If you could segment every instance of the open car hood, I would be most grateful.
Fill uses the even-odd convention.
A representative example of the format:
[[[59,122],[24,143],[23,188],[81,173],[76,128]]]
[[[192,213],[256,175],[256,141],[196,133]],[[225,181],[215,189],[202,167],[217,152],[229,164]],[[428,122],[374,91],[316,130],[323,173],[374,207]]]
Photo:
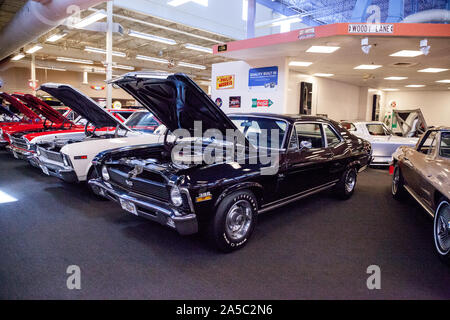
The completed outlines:
[[[47,83],[40,86],[39,90],[44,91],[56,98],[71,109],[76,112],[98,128],[107,127],[115,127],[119,125],[122,129],[130,130],[106,110],[89,97],[85,95],[76,89],[66,84],[61,84]]]
[[[42,114],[46,119],[56,124],[66,123],[71,121],[67,119],[55,110],[40,99],[30,94],[13,94],[13,96],[23,101],[26,105],[34,110],[38,110],[38,112]]]
[[[132,72],[110,82],[120,87],[130,94],[152,113],[155,117],[171,131],[178,129],[186,129],[192,134],[194,131],[194,121],[202,121],[202,131],[210,129],[219,129],[225,138],[226,133],[226,129],[230,129],[237,130],[236,126],[230,120],[209,97],[203,90],[199,87],[187,76],[183,74],[163,75],[154,73]]]
[[[2,105],[0,105],[0,114],[3,114],[10,117],[11,118],[16,118],[20,120],[20,117],[18,116],[14,113],[7,109]]]
[[[20,113],[21,113],[34,122],[40,120],[40,119],[39,115],[34,112],[17,99],[17,98],[10,95],[4,92],[0,92],[0,97],[2,98],[11,104],[14,108],[18,109]]]

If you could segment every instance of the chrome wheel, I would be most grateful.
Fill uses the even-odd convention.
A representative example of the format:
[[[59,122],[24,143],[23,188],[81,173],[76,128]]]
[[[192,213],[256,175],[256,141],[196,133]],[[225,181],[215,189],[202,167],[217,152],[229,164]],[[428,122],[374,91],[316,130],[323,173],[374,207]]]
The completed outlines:
[[[355,170],[349,170],[347,173],[345,180],[345,189],[347,193],[348,193],[352,192],[355,186],[356,182],[356,174]]]
[[[442,201],[439,205],[436,211],[434,222],[434,232],[435,244],[439,254],[443,255],[447,255],[450,251],[450,204],[446,201]]]
[[[233,240],[238,241],[244,238],[247,234],[250,228],[252,221],[253,217],[253,213],[251,204],[246,200],[240,200],[235,203],[232,206],[229,210],[226,216],[226,231],[229,237]]]
[[[400,180],[400,176],[398,167],[396,167],[394,171],[394,174],[392,184],[392,194],[396,195],[395,194],[397,193]]]

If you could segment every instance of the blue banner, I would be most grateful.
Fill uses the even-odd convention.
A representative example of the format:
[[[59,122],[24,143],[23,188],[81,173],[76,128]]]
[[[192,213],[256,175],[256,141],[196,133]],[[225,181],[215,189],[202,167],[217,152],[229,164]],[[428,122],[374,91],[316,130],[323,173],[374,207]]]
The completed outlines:
[[[249,70],[249,78],[248,87],[257,87],[274,88],[278,83],[278,66],[271,66],[273,67],[254,68]]]

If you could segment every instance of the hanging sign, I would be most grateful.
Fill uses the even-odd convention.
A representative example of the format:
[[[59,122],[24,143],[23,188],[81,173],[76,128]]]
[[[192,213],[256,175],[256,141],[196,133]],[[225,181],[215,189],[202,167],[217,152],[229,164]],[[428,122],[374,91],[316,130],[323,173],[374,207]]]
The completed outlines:
[[[273,105],[273,101],[269,99],[259,100],[261,99],[252,99],[252,108],[263,107],[271,107],[269,106]]]
[[[248,86],[251,87],[275,88],[278,83],[278,66],[270,66],[272,67],[254,68],[249,70],[249,77]]]
[[[363,33],[363,34],[367,33],[390,34],[394,33],[394,25],[392,24],[385,24],[363,23],[359,23],[357,24],[349,24],[348,27],[348,33]]]
[[[217,76],[216,79],[216,88],[217,90],[224,89],[232,89],[234,88],[235,80],[235,76],[233,75],[224,75],[222,76]]]

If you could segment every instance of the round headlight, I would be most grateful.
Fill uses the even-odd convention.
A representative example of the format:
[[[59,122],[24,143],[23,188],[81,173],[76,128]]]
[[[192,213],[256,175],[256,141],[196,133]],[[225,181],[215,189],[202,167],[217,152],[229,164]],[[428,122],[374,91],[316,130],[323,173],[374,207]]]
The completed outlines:
[[[172,203],[176,206],[181,206],[183,203],[182,197],[179,188],[175,186],[175,187],[172,188],[170,194]]]
[[[106,166],[103,166],[102,169],[102,176],[105,181],[111,180],[110,179],[110,177]]]

